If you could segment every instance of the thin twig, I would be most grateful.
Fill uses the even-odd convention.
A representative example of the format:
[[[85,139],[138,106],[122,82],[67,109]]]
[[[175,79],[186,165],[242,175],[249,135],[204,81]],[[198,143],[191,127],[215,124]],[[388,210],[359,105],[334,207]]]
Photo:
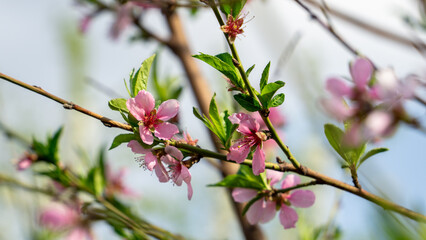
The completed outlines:
[[[39,87],[30,85],[6,75],[0,72],[0,78],[22,87],[34,92],[35,92],[48,98],[63,105],[64,109],[72,109],[99,120],[106,126],[109,127],[121,128],[122,130],[132,131],[132,127],[127,124],[118,122],[98,114],[90,111],[80,106],[68,101],[61,98],[46,91]]]
[[[327,12],[338,18],[351,24],[359,27],[364,30],[384,38],[406,46],[415,48],[421,52],[424,52],[426,49],[426,44],[419,39],[415,41],[405,37],[388,31],[381,27],[375,26],[370,23],[372,21],[364,21],[334,8],[327,6]],[[321,8],[321,4],[314,0],[302,0],[308,3],[317,8]]]

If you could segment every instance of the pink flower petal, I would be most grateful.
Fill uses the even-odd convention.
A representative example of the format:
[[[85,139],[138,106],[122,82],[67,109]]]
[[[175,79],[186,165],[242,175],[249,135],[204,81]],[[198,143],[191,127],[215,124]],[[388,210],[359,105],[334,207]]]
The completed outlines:
[[[263,172],[265,171],[265,154],[260,145],[258,145],[255,152],[254,152],[252,164],[253,171],[254,175],[258,175]]]
[[[158,163],[157,163],[154,168],[156,174],[160,182],[165,182],[169,181],[170,178],[167,172],[167,171],[163,165],[164,164]]]
[[[18,162],[17,166],[17,170],[20,171],[24,170],[30,167],[33,163],[33,161],[28,157],[26,157],[22,159]]]
[[[78,228],[75,228],[70,232],[66,238],[66,240],[83,240],[92,239],[91,235],[90,234],[87,230],[87,229],[80,227],[76,227]]]
[[[135,100],[140,108],[144,110],[145,114],[148,114],[154,109],[155,105],[155,100],[152,95],[152,94],[147,91],[141,89],[135,98]]]
[[[183,155],[181,151],[175,147],[173,146],[166,146],[165,151],[168,154],[172,156],[178,160],[182,160],[183,159]]]
[[[264,200],[262,199],[260,199],[250,206],[249,210],[246,212],[246,216],[248,221],[251,225],[254,225],[258,223],[262,219],[264,208]]]
[[[133,117],[134,116],[138,121],[140,121],[144,118],[145,114],[145,112],[142,107],[135,99],[136,98],[131,98],[126,101],[126,106],[129,111]]]
[[[289,207],[284,204],[282,204],[281,209],[279,215],[280,222],[284,229],[294,228],[297,221],[298,221],[298,217],[297,213],[294,209]]]
[[[75,209],[72,208],[68,206],[61,204],[51,204],[47,209],[43,210],[43,211],[40,216],[40,223],[50,229],[57,230],[59,230],[67,228],[73,226],[78,220],[78,214]]]
[[[247,202],[254,198],[257,194],[257,191],[252,189],[240,188],[234,188],[232,192],[232,196],[235,202],[241,202],[239,203],[246,202]]]
[[[249,115],[244,113],[235,113],[228,117],[228,119],[232,122],[230,123],[237,124],[241,124],[239,123],[243,120],[245,120],[249,119]]]
[[[373,71],[373,67],[371,63],[368,59],[364,58],[357,58],[351,67],[351,74],[354,81],[356,85],[359,89],[363,89],[367,86],[368,82],[371,78]]]
[[[163,102],[159,107],[157,113],[157,117],[159,120],[166,121],[174,117],[175,117],[179,110],[179,103],[177,100],[173,99]]]
[[[260,223],[264,223],[268,222],[274,218],[275,217],[276,209],[276,202],[268,201],[264,201],[263,210],[263,214],[260,220]]]
[[[326,83],[326,89],[332,94],[336,97],[340,97],[349,96],[352,94],[352,89],[344,83],[341,79],[335,78],[329,78]]]
[[[151,145],[153,142],[154,137],[153,136],[150,130],[146,127],[142,125],[139,126],[139,131],[141,139],[145,144]]]
[[[179,161],[178,161],[173,157],[167,154],[162,156],[161,156],[160,160],[164,163],[168,165],[174,165],[179,164]]]
[[[305,208],[309,207],[313,205],[315,201],[315,195],[312,191],[308,190],[294,190],[290,195],[288,199],[292,205],[296,207]]]
[[[286,124],[286,119],[282,113],[280,112],[278,107],[273,107],[271,108],[270,109],[269,118],[272,124],[276,127],[281,127]],[[263,120],[261,120],[257,119],[258,122],[263,122]]]
[[[145,154],[152,151],[149,151],[151,150],[145,149],[143,148],[139,142],[135,140],[131,140],[127,145],[127,147],[130,147],[133,153],[141,154]]]
[[[340,121],[343,121],[350,117],[353,113],[353,110],[349,108],[349,107],[345,105],[342,98],[338,98],[334,97],[330,99],[321,99],[320,102],[323,107],[329,114],[335,118]]]
[[[266,176],[268,180],[269,178],[270,182],[270,186],[272,186],[279,182],[283,176],[285,174],[282,172],[276,171],[267,169],[266,172]]]
[[[298,185],[300,182],[300,177],[297,175],[291,174],[286,176],[282,183],[281,188],[284,189]]]
[[[190,182],[187,182],[187,189],[188,193],[187,197],[188,195],[188,200],[191,200],[193,195],[193,190],[192,186]]]
[[[154,154],[150,151],[147,153],[146,154],[144,159],[145,165],[146,166],[148,170],[152,171],[157,164],[157,157],[153,155]]]
[[[155,127],[155,131],[154,132],[155,136],[163,140],[168,140],[172,138],[175,134],[179,133],[179,130],[177,126],[173,124],[167,122],[163,122]]]
[[[230,147],[230,151],[227,155],[227,160],[232,160],[237,162],[238,163],[242,163],[247,157],[250,151],[250,147],[246,145],[239,147],[240,143],[238,140],[235,144]]]
[[[250,135],[254,132],[256,132],[260,130],[260,125],[255,119],[250,116],[249,115],[249,119],[248,119],[241,121],[239,126],[237,130],[241,133],[245,135]]]
[[[373,112],[369,114],[365,120],[365,127],[366,127],[365,131],[366,137],[370,139],[371,138],[380,137],[384,135],[391,125],[393,121],[393,119],[392,115],[387,112],[381,111],[373,111]]]
[[[117,17],[111,29],[111,37],[116,40],[119,36],[124,30],[126,28],[130,25],[132,20],[130,16],[131,12],[131,9],[133,5],[132,3],[126,3],[119,8],[117,12]]]

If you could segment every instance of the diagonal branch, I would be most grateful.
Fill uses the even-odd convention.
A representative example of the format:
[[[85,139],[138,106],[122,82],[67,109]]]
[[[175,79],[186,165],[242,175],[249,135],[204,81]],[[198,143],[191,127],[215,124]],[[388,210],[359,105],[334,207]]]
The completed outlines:
[[[111,127],[120,128],[128,131],[132,131],[132,127],[130,125],[112,120],[99,114],[90,111],[84,108],[69,101],[63,99],[44,90],[40,87],[36,86],[33,86],[13,78],[2,73],[0,73],[0,78],[22,87],[34,92],[35,92],[48,98],[63,105],[64,109],[75,110],[91,117],[95,118],[99,120],[107,127]]]

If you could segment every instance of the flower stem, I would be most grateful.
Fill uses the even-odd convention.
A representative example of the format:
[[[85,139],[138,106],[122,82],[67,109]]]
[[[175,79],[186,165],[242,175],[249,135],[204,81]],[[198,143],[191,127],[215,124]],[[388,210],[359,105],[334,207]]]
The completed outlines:
[[[283,142],[277,133],[276,129],[272,124],[268,116],[264,115],[263,111],[259,111],[259,113],[262,117],[262,118],[269,130],[272,134],[272,138],[276,141],[278,145],[285,154],[288,159],[293,165],[293,166],[302,171],[303,171],[301,165],[293,155],[289,149]],[[254,92],[252,87],[250,83],[240,59],[238,53],[234,44],[229,40],[228,35],[224,33],[226,40],[231,51],[233,57],[236,61],[235,65],[239,71],[242,78],[251,97],[254,99],[262,106],[262,104]],[[213,11],[221,27],[225,24],[222,18],[216,5],[213,0],[209,0],[209,4]],[[267,108],[264,105],[263,108]]]

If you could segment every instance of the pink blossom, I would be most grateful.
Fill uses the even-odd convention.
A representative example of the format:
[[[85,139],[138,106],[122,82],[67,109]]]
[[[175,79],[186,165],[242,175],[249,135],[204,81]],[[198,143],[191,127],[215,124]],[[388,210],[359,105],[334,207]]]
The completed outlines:
[[[254,118],[247,114],[242,113],[230,115],[229,120],[234,124],[239,124],[237,131],[241,133],[244,136],[240,139],[239,139],[231,146],[227,155],[227,160],[232,160],[241,163],[245,160],[252,149],[256,149],[253,155],[253,164],[252,166],[254,175],[258,175],[265,170],[265,154],[262,148],[263,146],[263,142],[267,140],[267,137],[265,133],[260,131],[260,125]]]
[[[87,31],[89,25],[92,19],[92,15],[88,15],[86,16],[82,19],[80,20],[79,29],[82,34],[85,34]]]
[[[191,175],[188,168],[184,165],[182,161],[184,156],[183,156],[182,152],[175,147],[173,146],[166,146],[165,151],[166,155],[161,156],[162,163],[163,162],[169,165],[170,172],[172,181],[178,186],[181,186],[183,181],[187,184],[188,194],[188,200],[191,200],[193,193],[193,191],[191,183]]]
[[[173,146],[166,146],[164,150],[160,150],[154,151],[148,149],[144,149],[137,141],[133,140],[126,145],[131,148],[134,153],[143,154],[145,155],[141,159],[142,163],[146,168],[150,170],[154,170],[160,182],[167,182],[171,179],[177,186],[181,186],[183,181],[187,184],[188,194],[189,201],[192,197],[193,193],[191,182],[191,175],[188,168],[183,161],[184,156],[180,150]],[[163,164],[168,164],[169,171],[168,172]]]
[[[279,216],[280,222],[285,229],[294,228],[298,218],[296,211],[292,208],[290,206],[305,208],[312,206],[315,201],[315,196],[313,192],[308,190],[293,190],[285,193],[267,194],[262,198],[256,201],[249,209],[246,214],[248,220],[250,224],[264,223],[272,220],[278,208],[280,211]],[[231,192],[235,202],[247,202],[257,196],[258,192],[252,189],[236,188]],[[273,185],[275,185],[282,177],[283,173],[266,170],[267,178],[269,182],[269,187],[270,191],[274,191]],[[288,175],[283,181],[281,185],[281,189],[284,189],[298,185],[300,182],[300,178],[296,175]]]
[[[124,177],[128,169],[122,168],[117,172],[113,172],[110,165],[106,163],[106,178],[107,182],[106,185],[105,194],[108,196],[112,196],[116,194],[121,194],[129,196],[137,196],[137,194],[132,191],[132,190],[125,186],[124,182]]]
[[[130,147],[133,152],[137,154],[141,154],[145,155],[143,156],[137,160],[141,161],[141,165],[145,166],[148,170],[153,171],[155,172],[160,182],[168,182],[170,179],[166,169],[163,164],[157,156],[156,153],[149,149],[145,149],[140,145],[138,141],[134,140],[133,140],[129,142],[127,146]]]
[[[51,230],[58,231],[62,231],[67,230],[69,231],[66,239],[71,240],[89,239],[93,239],[90,232],[88,228],[80,217],[80,212],[79,207],[62,204],[50,204],[49,207],[43,210],[40,216],[40,224]]]
[[[174,137],[174,138],[177,142],[190,145],[195,146],[197,146],[198,139],[192,139],[192,137],[188,134],[190,133],[184,132],[183,133],[183,139],[178,137]]]
[[[176,125],[166,122],[164,122],[172,118],[177,114],[179,109],[179,105],[178,101],[173,99],[165,101],[159,106],[158,110],[154,108],[155,106],[155,101],[152,95],[148,92],[142,89],[135,98],[131,98],[127,100],[126,105],[131,114],[139,121],[139,128],[140,136],[143,142],[149,145],[152,144],[154,139],[152,133],[160,139],[167,140],[171,139],[174,135],[178,133],[179,131]]]

